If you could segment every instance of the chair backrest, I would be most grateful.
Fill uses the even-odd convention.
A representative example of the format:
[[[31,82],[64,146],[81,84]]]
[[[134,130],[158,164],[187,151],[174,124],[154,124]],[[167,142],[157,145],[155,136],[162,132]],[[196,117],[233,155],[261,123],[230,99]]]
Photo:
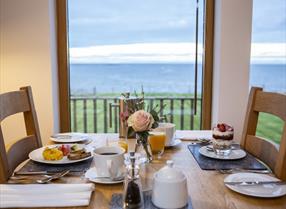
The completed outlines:
[[[6,182],[13,172],[16,167],[22,162],[27,159],[29,152],[37,148],[42,146],[37,117],[35,109],[32,95],[32,91],[30,86],[26,87],[22,87],[19,91],[16,91],[0,94],[0,169],[0,183]],[[27,136],[19,140],[10,147],[9,150],[6,150],[5,145],[4,139],[1,126],[1,122],[7,117],[21,112],[23,113],[25,122],[26,132]]]
[[[244,124],[244,128],[242,136],[241,145],[243,148],[268,165],[272,170],[277,177],[283,180],[286,180],[286,119],[286,95],[277,93],[264,92],[262,88],[252,87],[249,95],[249,99]],[[269,140],[256,136],[256,131],[259,113],[260,112],[268,113],[280,117],[284,122],[283,130],[281,138],[280,145],[274,143]]]

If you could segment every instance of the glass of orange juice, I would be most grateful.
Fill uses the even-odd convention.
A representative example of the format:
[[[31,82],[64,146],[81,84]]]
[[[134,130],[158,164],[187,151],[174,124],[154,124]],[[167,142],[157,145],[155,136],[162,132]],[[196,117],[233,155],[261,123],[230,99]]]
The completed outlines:
[[[157,159],[161,158],[161,157],[164,152],[165,143],[166,139],[166,133],[164,132],[157,132],[151,131],[153,132],[149,132],[149,143],[151,147],[152,155],[156,158],[154,159],[158,158]]]
[[[125,154],[128,150],[128,145],[126,141],[127,140],[122,140],[121,138],[118,142],[118,145],[125,150]]]

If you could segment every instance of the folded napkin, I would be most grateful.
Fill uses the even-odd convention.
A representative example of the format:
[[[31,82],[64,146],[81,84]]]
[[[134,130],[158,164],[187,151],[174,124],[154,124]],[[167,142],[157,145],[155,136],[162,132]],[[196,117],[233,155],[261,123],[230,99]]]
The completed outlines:
[[[212,132],[213,131],[209,130],[189,131],[184,130],[184,131],[177,130],[175,134],[176,136],[176,138],[183,140],[195,141],[199,139],[212,139]]]
[[[94,184],[47,184],[43,185],[33,184],[18,185],[6,184],[0,184],[0,208],[23,207],[56,207],[79,206],[88,206],[89,204],[91,195],[94,189]]]

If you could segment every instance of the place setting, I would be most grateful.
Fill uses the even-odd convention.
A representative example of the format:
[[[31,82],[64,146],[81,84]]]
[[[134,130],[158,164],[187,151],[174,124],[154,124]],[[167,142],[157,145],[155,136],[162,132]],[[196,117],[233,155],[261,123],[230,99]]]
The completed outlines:
[[[66,175],[83,175],[85,171],[89,169],[92,164],[93,158],[93,147],[88,145],[82,144],[77,144],[82,140],[86,140],[86,137],[76,140],[72,137],[68,137],[62,141],[68,141],[71,143],[59,143],[44,146],[39,148],[32,151],[28,154],[29,159],[21,166],[14,171],[14,175],[10,177],[10,183],[39,183],[43,180],[47,181],[46,183],[60,178]],[[72,133],[68,136],[83,136],[80,134]],[[54,142],[52,138],[51,136],[50,140]],[[62,135],[66,136],[67,132]],[[73,144],[70,141],[74,142]]]
[[[224,123],[219,123],[212,129],[212,139],[207,142],[192,144],[188,145],[189,150],[193,155],[202,170],[215,170],[222,174],[228,174],[224,179],[225,186],[231,190],[244,195],[263,198],[269,198],[280,197],[286,195],[286,183],[271,175],[272,174],[271,170],[253,156],[242,149],[241,149],[239,145],[233,143],[234,129],[232,126]]]
[[[188,148],[196,160],[200,167],[204,170],[214,170],[233,169],[240,168],[258,170],[267,170],[267,168],[253,156],[248,153],[239,147],[241,145],[233,143],[234,131],[233,127],[224,123],[220,123],[215,126],[211,132],[212,138],[206,141],[199,143],[192,143],[188,145]]]

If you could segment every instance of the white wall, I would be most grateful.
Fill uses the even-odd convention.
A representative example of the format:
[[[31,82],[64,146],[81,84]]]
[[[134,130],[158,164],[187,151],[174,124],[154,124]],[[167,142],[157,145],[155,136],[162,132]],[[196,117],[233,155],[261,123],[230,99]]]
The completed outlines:
[[[214,77],[213,86],[212,123],[225,122],[233,125],[235,129],[235,136],[236,140],[240,140],[242,132],[245,113],[248,99],[249,83],[250,52],[251,46],[252,1],[253,0],[217,0],[215,7],[215,26],[214,49]]]
[[[34,100],[38,117],[42,139],[44,143],[53,132],[58,131],[58,115],[57,74],[55,16],[55,0],[0,0],[0,50],[1,54],[0,59],[0,93],[19,89],[20,86],[32,85]],[[10,119],[4,120],[3,131],[5,138],[9,139],[8,143],[24,135],[24,127],[19,115]]]

